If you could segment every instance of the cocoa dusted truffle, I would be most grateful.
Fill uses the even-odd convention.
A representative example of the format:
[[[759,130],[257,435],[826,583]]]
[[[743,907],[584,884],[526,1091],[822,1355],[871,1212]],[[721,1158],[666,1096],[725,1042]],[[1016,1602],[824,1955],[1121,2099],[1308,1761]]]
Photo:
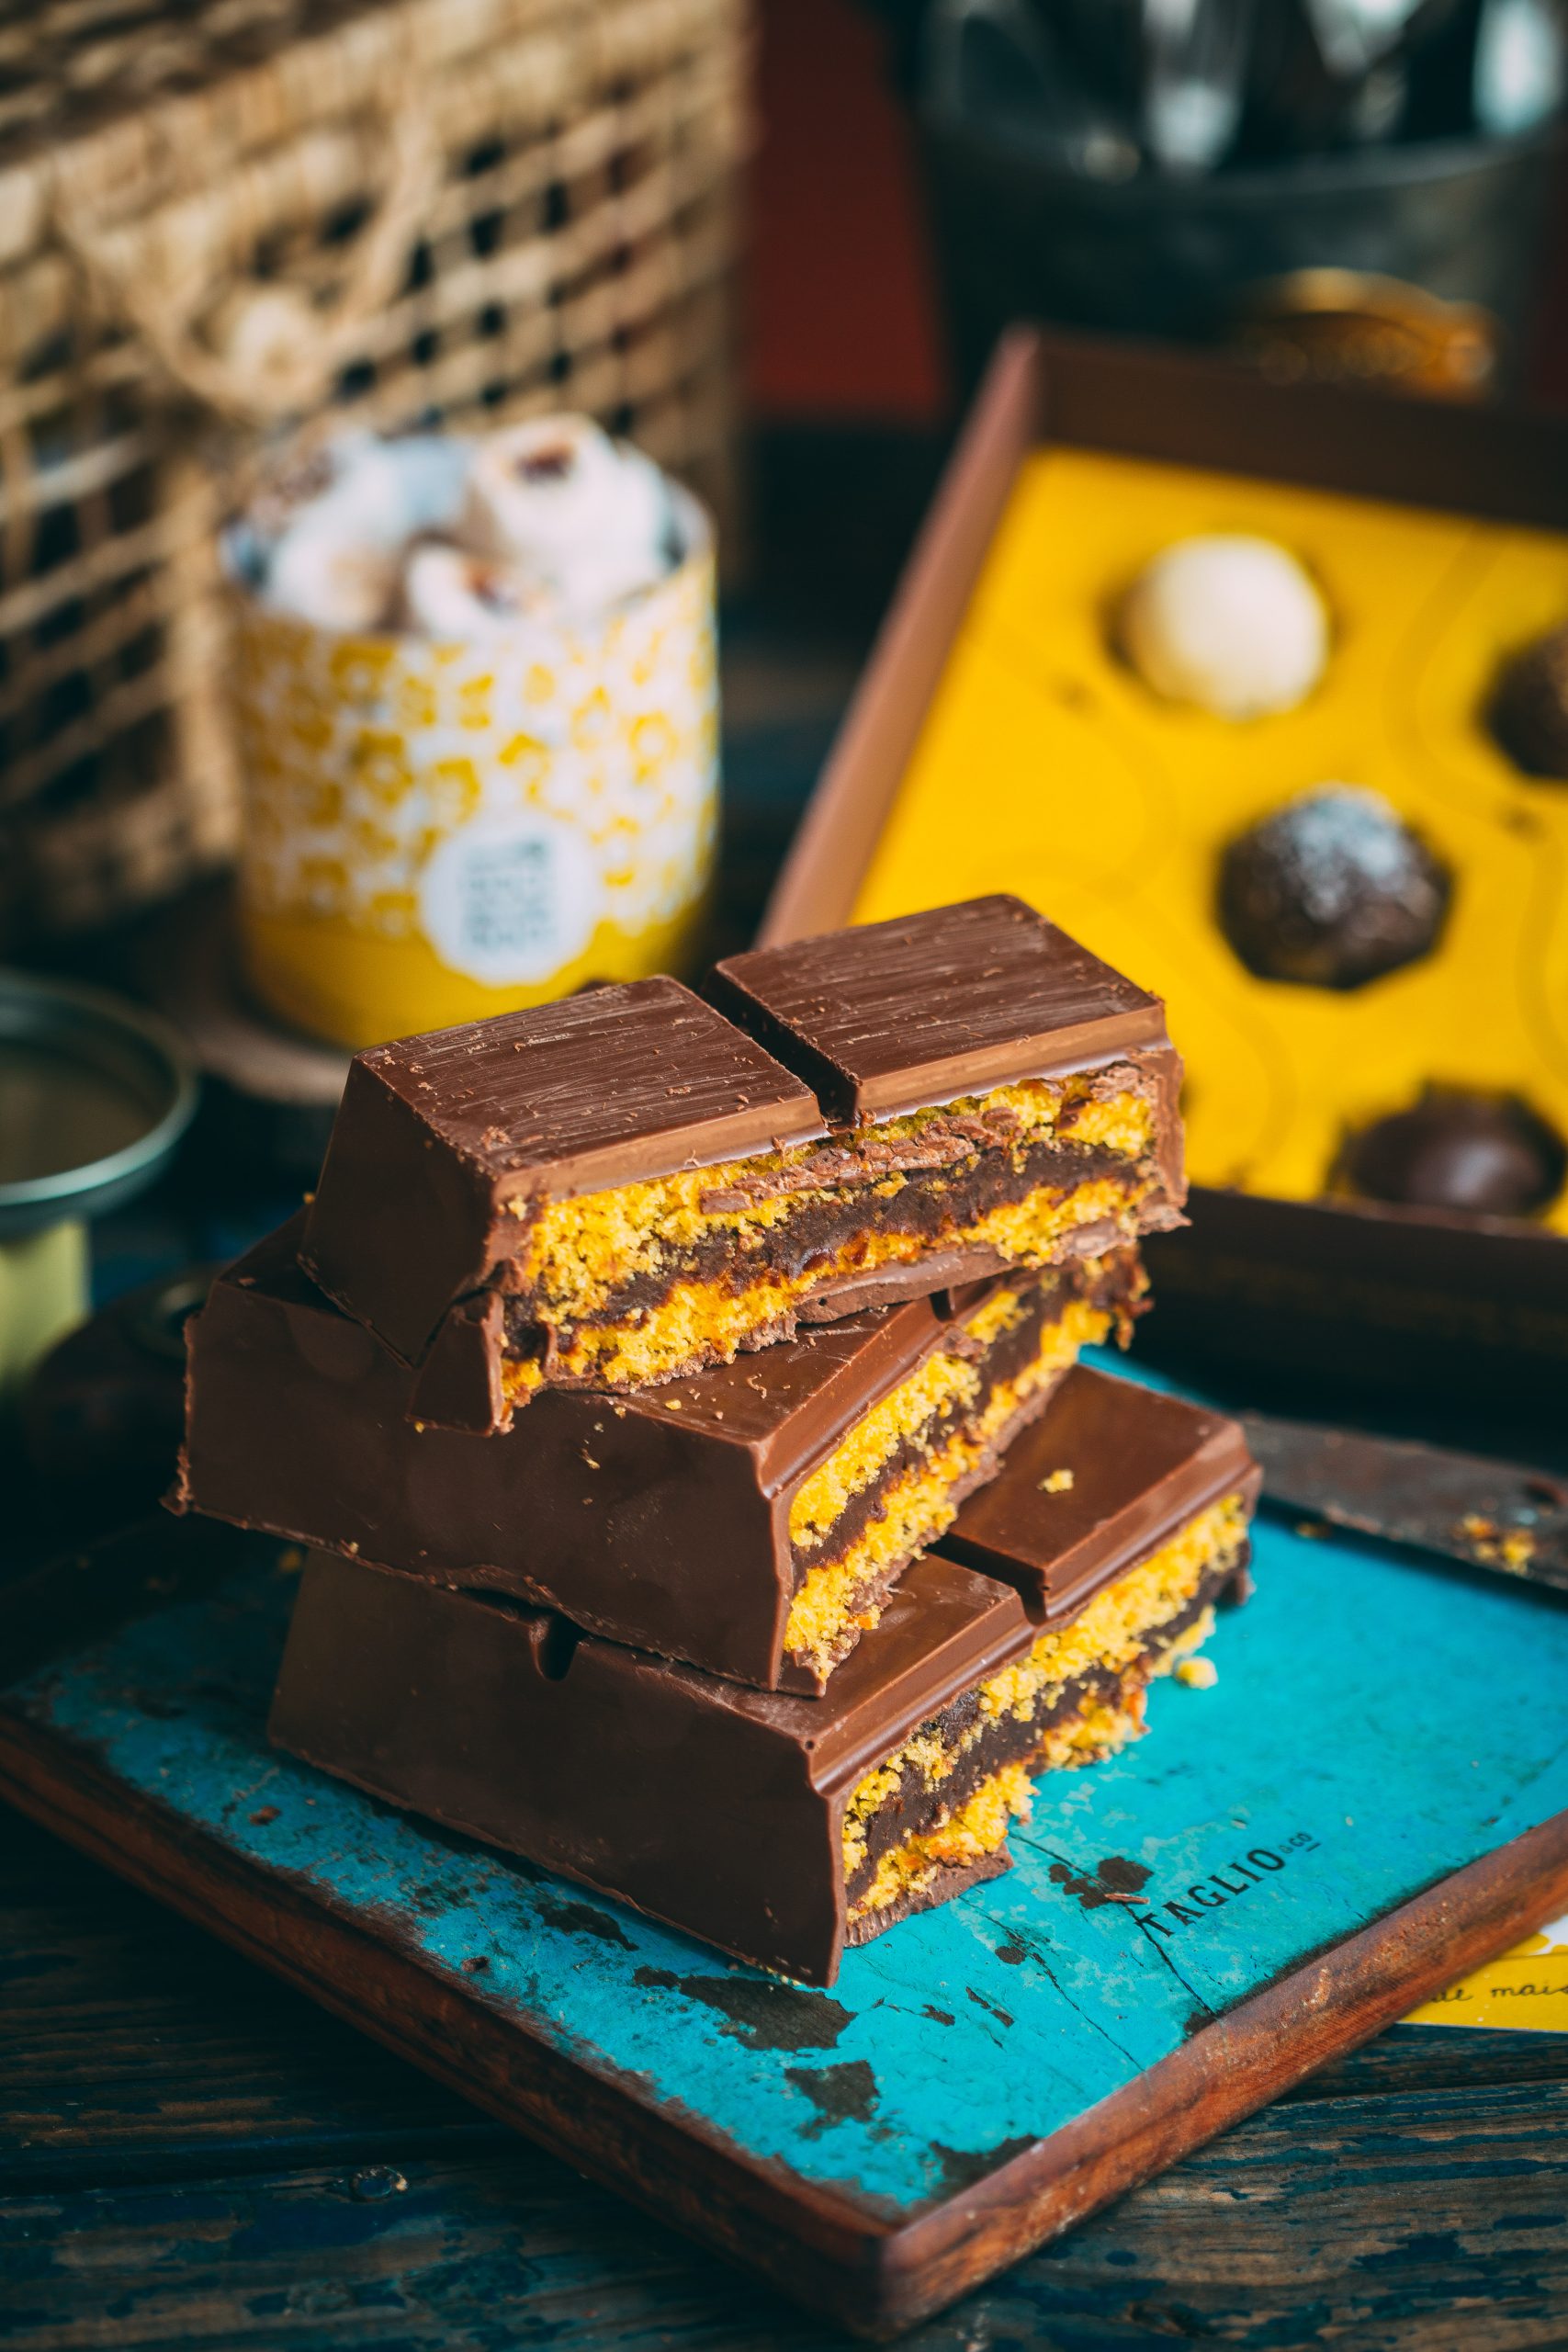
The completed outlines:
[[[1423,841],[1380,795],[1365,789],[1335,783],[1296,797],[1229,843],[1223,853],[1219,883],[1220,925],[1241,961],[1258,977],[1336,989],[1351,989],[1428,954],[1438,940],[1450,899],[1450,876]]]
[[[1509,757],[1530,776],[1568,782],[1568,624],[1563,624],[1518,652],[1504,669],[1493,700],[1490,718],[1494,734]]]
[[[1457,1213],[1523,1217],[1550,1204],[1568,1174],[1568,1145],[1529,1105],[1517,1096],[1433,1085],[1426,1087],[1415,1105],[1377,1121],[1348,1138],[1341,1156],[1340,1173],[1352,1189],[1373,1199]]]

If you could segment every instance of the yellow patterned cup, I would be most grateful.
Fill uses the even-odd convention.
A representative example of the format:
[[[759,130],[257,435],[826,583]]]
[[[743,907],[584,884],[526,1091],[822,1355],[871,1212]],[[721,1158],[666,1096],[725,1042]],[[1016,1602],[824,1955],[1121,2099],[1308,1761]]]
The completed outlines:
[[[666,577],[591,625],[530,626],[525,639],[449,643],[404,635],[345,636],[277,615],[241,594],[235,701],[245,793],[240,896],[243,964],[254,994],[287,1022],[341,1045],[357,1046],[562,996],[586,983],[680,968],[694,952],[714,866],[717,809],[716,673],[712,531],[694,499],[674,492],[683,558]]]

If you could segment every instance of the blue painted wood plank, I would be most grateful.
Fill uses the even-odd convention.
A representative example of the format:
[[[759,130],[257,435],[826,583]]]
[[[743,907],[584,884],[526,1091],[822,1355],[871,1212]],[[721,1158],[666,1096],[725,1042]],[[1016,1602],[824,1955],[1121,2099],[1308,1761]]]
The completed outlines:
[[[1221,1679],[1211,1691],[1156,1687],[1151,1737],[1109,1765],[1038,1782],[1034,1821],[1015,1837],[1015,1872],[850,1956],[831,1995],[783,1986],[568,1884],[404,1817],[267,1750],[261,1726],[295,1579],[264,1557],[212,1596],[143,1620],[12,1691],[6,1704],[97,1758],[129,1790],[157,1800],[264,1871],[285,1872],[338,1910],[394,1933],[431,1968],[585,2066],[680,2110],[714,2139],[900,2222],[1073,2119],[1178,2046],[1187,2032],[1440,1877],[1568,1806],[1568,1726],[1550,1694],[1568,1687],[1568,1611],[1545,1600],[1338,1541],[1314,1543],[1270,1525],[1258,1531],[1257,1598],[1223,1620],[1212,1649]]]

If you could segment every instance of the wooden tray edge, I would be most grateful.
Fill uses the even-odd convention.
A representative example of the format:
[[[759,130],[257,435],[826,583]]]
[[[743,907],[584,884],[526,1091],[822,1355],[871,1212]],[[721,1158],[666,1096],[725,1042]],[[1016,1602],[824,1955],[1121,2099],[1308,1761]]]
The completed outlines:
[[[778,2176],[616,2083],[594,2077],[331,1911],[303,1889],[238,1864],[214,1839],[120,1786],[67,1743],[0,1711],[0,1799],[298,1988],[323,2007],[657,2219],[761,2274],[792,2299],[873,2340],[897,2335],[1205,2142],[1529,1932],[1568,1902],[1568,1813],[1562,1814],[1431,1887],[1246,2001],[1089,2113],[900,2229],[880,2222],[873,2211]]]

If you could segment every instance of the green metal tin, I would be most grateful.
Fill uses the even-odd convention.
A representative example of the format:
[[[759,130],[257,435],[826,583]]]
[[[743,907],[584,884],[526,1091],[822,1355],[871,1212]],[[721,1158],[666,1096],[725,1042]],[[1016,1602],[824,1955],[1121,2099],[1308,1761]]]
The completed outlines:
[[[148,1184],[165,1164],[190,1120],[196,1102],[196,1081],[175,1039],[154,1016],[96,989],[0,971],[0,1396],[20,1385],[32,1367],[88,1310],[85,1223]]]

